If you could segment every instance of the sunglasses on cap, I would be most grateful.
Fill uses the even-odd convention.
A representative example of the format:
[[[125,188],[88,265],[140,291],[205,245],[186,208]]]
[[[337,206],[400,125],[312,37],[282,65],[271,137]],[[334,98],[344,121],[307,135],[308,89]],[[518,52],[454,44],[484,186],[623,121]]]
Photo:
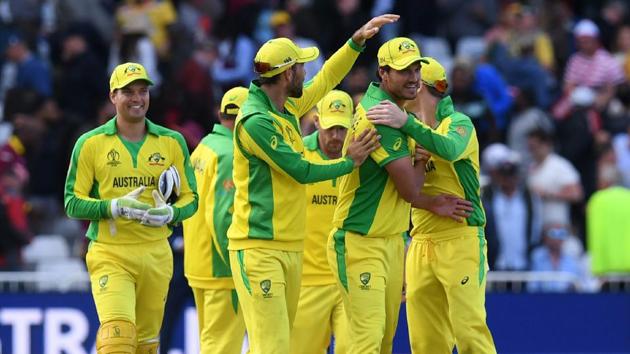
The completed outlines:
[[[423,80],[422,81],[422,82],[429,86],[434,88],[435,89],[440,93],[444,93],[446,92],[448,88],[448,84],[446,80],[438,80],[432,83],[432,84]]]
[[[271,64],[263,62],[255,62],[254,65],[254,69],[257,74],[264,74],[270,71],[294,64],[296,62],[295,60],[291,60],[291,61],[280,64],[273,66],[271,66]]]

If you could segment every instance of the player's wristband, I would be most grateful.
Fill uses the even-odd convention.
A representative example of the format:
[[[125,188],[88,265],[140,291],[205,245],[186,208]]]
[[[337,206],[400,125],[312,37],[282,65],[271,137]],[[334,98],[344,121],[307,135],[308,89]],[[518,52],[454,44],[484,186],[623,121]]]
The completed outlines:
[[[351,38],[348,41],[348,45],[353,49],[358,52],[361,53],[365,50],[365,45],[362,46],[357,43]]]

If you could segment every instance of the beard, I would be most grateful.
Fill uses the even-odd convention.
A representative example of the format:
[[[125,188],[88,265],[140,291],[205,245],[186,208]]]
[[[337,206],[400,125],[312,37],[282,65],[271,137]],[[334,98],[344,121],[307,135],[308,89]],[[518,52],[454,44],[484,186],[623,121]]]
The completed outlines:
[[[303,91],[303,80],[299,80],[295,74],[291,83],[291,84],[288,89],[288,96],[293,98],[297,98],[302,97]]]

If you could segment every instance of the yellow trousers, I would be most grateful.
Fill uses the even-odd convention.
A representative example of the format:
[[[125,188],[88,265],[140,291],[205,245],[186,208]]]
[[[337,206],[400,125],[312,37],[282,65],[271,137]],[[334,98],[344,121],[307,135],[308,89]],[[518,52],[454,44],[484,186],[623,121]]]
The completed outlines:
[[[327,248],[328,263],[336,276],[348,318],[348,354],[391,353],[397,324],[402,293],[403,275],[404,242],[401,234],[389,235],[381,237],[366,237],[348,231],[333,229]]]
[[[251,249],[230,251],[230,264],[235,286],[242,309],[249,340],[250,354],[288,354],[291,330],[296,313],[300,290],[303,252],[286,251],[267,249],[253,248]]]
[[[406,260],[406,281],[407,285],[406,300],[408,325],[412,354],[451,354],[455,344],[460,354],[492,354],[496,352],[492,337],[486,323],[485,298],[485,291],[487,267],[485,238],[481,232],[479,236],[470,235],[442,240],[436,240],[429,237],[415,236],[410,244]]]
[[[239,305],[236,290],[232,289],[212,289],[192,288],[198,315],[200,346],[200,354],[207,354],[219,353],[230,354],[240,354],[242,349],[243,341],[245,334],[245,325],[243,317],[242,310]]]
[[[158,340],[162,322],[165,302],[173,269],[172,252],[167,239],[162,239],[154,242],[135,244],[105,244],[97,242],[91,243],[86,256],[87,269],[90,275],[91,287],[100,323],[118,319],[126,320],[135,324],[138,344],[149,343]]]
[[[345,354],[347,350],[347,320],[340,292],[336,284],[317,286],[305,286],[301,288],[297,312],[291,335],[290,354],[325,354],[329,346],[331,335],[334,335],[335,341],[334,349],[335,354]]]

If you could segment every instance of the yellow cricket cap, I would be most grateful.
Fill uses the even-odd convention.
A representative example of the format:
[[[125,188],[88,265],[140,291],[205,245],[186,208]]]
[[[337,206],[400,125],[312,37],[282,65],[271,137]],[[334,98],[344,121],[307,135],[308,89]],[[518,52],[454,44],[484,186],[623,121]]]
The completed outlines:
[[[149,85],[153,85],[153,81],[149,77],[145,68],[139,63],[128,62],[123,64],[118,65],[113,71],[111,75],[110,82],[110,92],[113,92],[114,90],[122,88],[137,80],[142,80],[146,81]]]
[[[378,63],[379,67],[388,66],[396,70],[402,70],[406,68],[411,64],[418,61],[424,62],[417,44],[412,39],[404,37],[397,37],[386,42],[380,47],[377,55],[378,57]]]
[[[432,87],[442,94],[446,92],[448,88],[448,84],[446,76],[446,72],[444,68],[438,61],[431,57],[423,57],[424,61],[421,67],[421,79],[423,83],[427,85]]]
[[[288,24],[291,23],[291,16],[288,12],[283,10],[279,10],[272,13],[271,17],[270,15],[269,23],[271,27],[275,27]]]
[[[254,61],[254,68],[256,73],[263,77],[272,77],[286,70],[296,63],[303,63],[311,61],[318,57],[319,51],[317,47],[300,48],[294,42],[287,38],[276,38],[268,41],[260,47],[256,55]]]
[[[319,117],[319,123],[322,128],[327,129],[336,126],[341,126],[346,128],[350,128],[353,115],[353,102],[351,96],[344,91],[336,90],[332,90],[321,100],[316,105]]]
[[[246,99],[248,95],[248,89],[244,87],[239,87],[232,88],[226,92],[223,96],[221,101],[220,108],[221,113],[231,115],[237,115],[239,111]]]

